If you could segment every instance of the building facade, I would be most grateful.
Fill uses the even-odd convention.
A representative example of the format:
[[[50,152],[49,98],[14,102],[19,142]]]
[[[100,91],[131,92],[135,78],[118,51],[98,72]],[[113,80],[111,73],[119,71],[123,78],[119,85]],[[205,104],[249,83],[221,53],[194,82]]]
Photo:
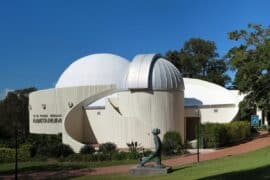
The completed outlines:
[[[84,144],[99,144],[107,142],[112,142],[116,144],[118,148],[127,148],[126,142],[136,141],[146,148],[154,148],[151,135],[151,130],[158,127],[161,131],[161,138],[168,131],[176,131],[180,133],[184,141],[195,139],[195,128],[198,123],[213,122],[218,122],[222,123],[232,121],[238,112],[238,105],[243,97],[239,95],[237,91],[230,91],[220,86],[202,80],[186,78],[182,78],[181,74],[175,66],[159,55],[155,54],[136,55],[131,62],[122,57],[111,54],[95,54],[81,58],[73,63],[63,72],[58,81],[55,88],[37,91],[30,94],[29,100],[30,130],[31,133],[45,134],[55,134],[62,133],[62,142],[69,145],[78,153]]]
[[[156,128],[161,129],[161,136],[168,131],[178,131],[185,138],[184,111],[184,84],[180,73],[174,65],[160,56],[154,54],[138,55],[130,62],[121,57],[109,54],[95,54],[80,59],[76,61],[67,68],[60,77],[55,88],[31,93],[29,102],[30,108],[30,133],[55,134],[62,133],[63,143],[70,145],[77,153],[84,144],[98,144],[108,142],[113,142],[120,148],[126,148],[126,144],[132,141],[136,141],[146,148],[150,148],[154,147],[151,135],[151,129]]]

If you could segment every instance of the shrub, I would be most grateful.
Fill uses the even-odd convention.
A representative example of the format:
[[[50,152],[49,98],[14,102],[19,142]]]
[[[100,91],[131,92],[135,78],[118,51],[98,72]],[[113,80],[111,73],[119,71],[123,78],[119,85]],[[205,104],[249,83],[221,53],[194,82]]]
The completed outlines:
[[[27,143],[32,144],[31,153],[31,157],[37,156],[40,157],[40,156],[47,157],[55,157],[55,155],[58,144],[61,144],[62,142],[61,134],[57,135],[48,135],[34,134],[30,134],[27,140]]]
[[[89,161],[91,162],[96,161],[98,160],[96,155],[94,154],[73,154],[71,155],[70,155],[64,158],[63,160],[66,161],[79,162],[77,161],[82,162],[89,162]]]
[[[116,145],[114,143],[108,142],[106,143],[104,143],[99,146],[99,151],[102,153],[98,153],[100,161],[107,160],[107,158],[108,156],[110,161],[112,158],[112,153],[116,151]]]
[[[182,153],[183,147],[183,146],[180,134],[178,132],[174,131],[170,131],[166,133],[163,138],[163,145],[162,149],[164,154],[169,155]]]
[[[85,145],[80,149],[80,153],[83,154],[93,154],[95,152],[95,148],[93,146],[89,145]]]
[[[108,142],[107,143],[101,144],[99,147],[99,151],[105,153],[113,153],[111,152],[116,151],[116,145],[114,143]]]
[[[0,148],[0,162],[15,162],[15,148]],[[27,144],[22,144],[18,149],[18,160],[21,161],[28,161],[30,158],[30,151],[31,145]]]
[[[229,144],[233,144],[241,141],[250,137],[251,133],[250,125],[249,122],[245,121],[237,121],[227,124],[226,125],[228,133]]]
[[[116,151],[116,145],[114,143],[108,142],[107,143],[101,144],[99,147],[99,151],[105,154],[109,153],[110,154],[115,151]]]
[[[203,141],[203,147],[210,148],[214,148],[223,147],[232,144],[237,143],[250,137],[251,133],[251,128],[249,122],[245,121],[236,121],[231,123],[225,124],[212,123],[208,123],[201,125],[200,132],[200,136],[202,137]]]
[[[56,146],[55,146],[54,150],[53,150],[55,154],[55,157],[66,157],[72,154],[74,154],[74,152],[72,148],[68,145],[61,143],[60,143]]]
[[[128,156],[126,155],[129,153],[125,152],[113,152],[112,155],[112,160],[126,160]]]
[[[7,148],[8,147],[7,144],[2,143],[4,144],[0,143],[0,148]]]
[[[221,147],[227,144],[228,139],[227,132],[225,124],[211,123],[207,123],[200,126],[200,136],[203,140],[203,147],[212,148],[216,148]]]
[[[9,148],[0,148],[0,162],[14,162],[15,160],[15,149]]]
[[[31,153],[32,145],[28,144],[24,144],[20,145],[20,146],[18,150],[18,159],[21,161],[28,161],[31,157]]]
[[[136,141],[134,142],[132,141],[131,143],[127,143],[128,149],[129,147],[129,152],[138,153],[142,148],[140,143],[139,145]]]
[[[130,160],[135,160],[140,158],[142,156],[137,152],[128,152],[127,154],[127,158],[125,159]]]
[[[106,154],[102,153],[98,153],[94,155],[96,156],[95,157],[96,161],[101,161],[112,160],[112,153]]]
[[[261,131],[262,130],[266,131],[267,130],[267,126],[266,125],[262,125],[261,127]]]

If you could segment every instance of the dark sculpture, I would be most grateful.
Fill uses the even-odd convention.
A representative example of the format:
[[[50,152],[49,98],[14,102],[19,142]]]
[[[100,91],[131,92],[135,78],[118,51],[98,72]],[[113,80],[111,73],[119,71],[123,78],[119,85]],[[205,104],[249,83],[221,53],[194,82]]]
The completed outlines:
[[[146,163],[153,159],[155,159],[155,163],[154,167],[157,168],[164,168],[164,167],[161,163],[161,154],[162,144],[160,139],[158,135],[159,133],[160,135],[160,129],[156,128],[152,130],[152,134],[154,135],[155,151],[151,154],[148,156],[143,158],[140,162],[139,166],[144,166],[145,164]]]

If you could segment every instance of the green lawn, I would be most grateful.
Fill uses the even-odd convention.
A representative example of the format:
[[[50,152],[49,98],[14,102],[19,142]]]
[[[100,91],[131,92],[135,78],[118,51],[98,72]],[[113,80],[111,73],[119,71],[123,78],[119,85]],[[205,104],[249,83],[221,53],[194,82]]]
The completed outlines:
[[[160,175],[140,177],[140,179],[158,179],[162,180],[167,179],[180,179],[184,180],[193,179],[202,179],[200,180],[209,179],[226,179],[230,180],[249,179],[255,180],[262,179],[270,179],[270,147],[268,147],[263,149],[248,153],[236,156],[231,156],[216,160],[207,161],[187,166],[175,167],[173,172],[167,175]],[[138,179],[138,177],[131,176],[118,174],[118,175],[93,176],[88,176],[76,178],[77,180],[89,179],[93,180],[98,179],[116,179],[120,180],[133,179]]]

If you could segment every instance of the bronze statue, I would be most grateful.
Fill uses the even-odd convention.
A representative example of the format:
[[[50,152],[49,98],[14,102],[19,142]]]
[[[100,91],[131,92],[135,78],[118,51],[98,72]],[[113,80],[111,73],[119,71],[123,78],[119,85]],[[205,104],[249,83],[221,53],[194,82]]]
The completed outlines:
[[[155,151],[147,157],[144,157],[140,163],[139,166],[144,166],[145,164],[146,163],[153,159],[155,159],[155,166],[153,167],[160,168],[164,168],[164,167],[161,163],[161,156],[162,144],[160,139],[158,135],[159,133],[160,135],[160,129],[156,128],[152,130],[152,133],[154,137],[155,149]]]

